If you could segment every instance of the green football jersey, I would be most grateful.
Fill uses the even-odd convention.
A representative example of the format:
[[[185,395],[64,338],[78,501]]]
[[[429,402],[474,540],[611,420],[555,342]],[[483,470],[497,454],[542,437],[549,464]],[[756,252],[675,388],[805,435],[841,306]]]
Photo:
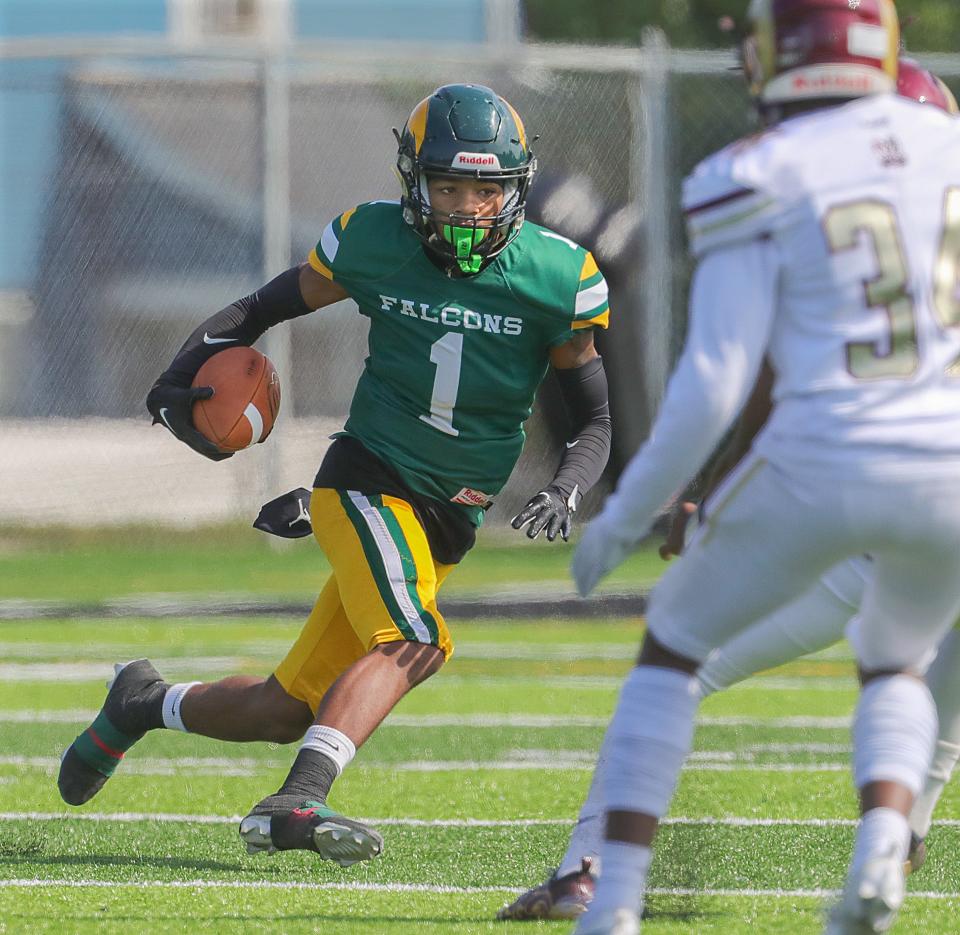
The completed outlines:
[[[397,470],[407,485],[418,493],[462,505],[479,525],[484,507],[504,486],[521,452],[525,436],[523,428],[548,365],[550,348],[570,340],[579,329],[608,324],[607,286],[590,253],[572,241],[528,221],[513,242],[479,274],[451,279],[427,258],[420,240],[403,220],[399,203],[376,201],[349,210],[327,226],[308,260],[314,269],[342,286],[370,320],[369,350],[344,430]]]

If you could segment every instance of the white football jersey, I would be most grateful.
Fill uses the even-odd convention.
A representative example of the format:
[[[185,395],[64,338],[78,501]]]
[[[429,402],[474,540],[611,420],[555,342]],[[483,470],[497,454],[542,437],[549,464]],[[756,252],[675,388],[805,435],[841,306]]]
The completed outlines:
[[[705,160],[685,183],[684,202],[692,253],[700,259],[715,250],[765,238],[776,246],[779,259],[776,309],[766,351],[776,373],[774,413],[756,444],[759,451],[773,457],[840,464],[892,464],[909,455],[960,458],[960,121],[938,109],[891,94],[875,96],[790,119],[766,131],[740,141]]]

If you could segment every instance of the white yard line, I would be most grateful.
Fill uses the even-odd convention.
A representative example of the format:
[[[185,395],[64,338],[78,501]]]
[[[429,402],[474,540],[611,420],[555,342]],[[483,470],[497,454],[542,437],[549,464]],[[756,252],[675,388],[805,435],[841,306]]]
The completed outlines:
[[[437,894],[468,894],[516,893],[523,892],[522,888],[498,886],[484,887],[461,887],[429,884],[341,882],[313,883],[305,882],[214,880],[180,880],[127,881],[31,879],[0,880],[0,888],[42,887],[71,888],[142,888],[147,887],[176,889],[301,890],[314,890],[390,892],[417,892]]]
[[[293,881],[183,880],[158,880],[124,881],[44,879],[41,878],[1,880],[0,888],[36,888],[40,887],[71,888],[146,888],[177,889],[296,890],[324,891],[409,892],[464,895],[505,893],[509,894],[523,892],[523,887],[492,886],[488,887],[462,887],[428,884],[341,882],[312,883]],[[730,898],[799,898],[822,899],[839,897],[840,891],[827,889],[722,889],[652,888],[646,891],[649,896],[668,896]],[[924,900],[947,901],[960,899],[960,893],[950,892],[922,891],[908,893],[907,900]]]
[[[761,743],[744,746],[739,750],[744,753],[849,753],[851,749],[850,744],[810,743]]]
[[[493,771],[502,772],[537,771],[593,771],[596,755],[587,752],[571,751],[530,750],[512,752],[524,755],[496,760],[453,760],[371,761],[356,764],[353,769],[378,769],[393,772],[409,772],[413,773]],[[252,777],[260,770],[281,768],[289,765],[289,761],[190,757],[149,757],[124,761],[124,773],[140,775],[219,775],[237,777]],[[684,767],[685,772],[762,772],[799,773],[848,771],[851,764],[843,762],[797,763],[758,763],[732,751],[712,751],[695,755]],[[39,769],[52,773],[59,769],[59,757],[30,757],[18,755],[1,755],[0,766],[24,769]]]
[[[538,677],[533,675],[513,676],[442,674],[427,684],[426,688],[443,689],[454,687],[515,687],[525,682],[539,689],[582,690],[594,690],[613,691],[619,689],[623,685],[624,676],[619,675],[575,676],[558,676]],[[730,687],[725,692],[740,692],[748,690],[773,691],[794,691],[799,690],[822,691],[856,691],[857,684],[853,674],[845,674],[834,677],[815,676],[811,677],[755,677]]]
[[[617,690],[622,684],[624,675],[562,675],[543,677],[532,675],[472,675],[442,674],[426,686],[445,691],[453,687],[515,687],[527,682],[539,689]],[[66,682],[106,680],[112,676],[113,653],[108,661],[32,662],[0,662],[0,680],[7,682]],[[227,673],[244,670],[252,662],[260,662],[259,656],[252,654],[244,656],[188,656],[154,660],[154,664],[167,677]],[[747,690],[780,691],[808,690],[813,691],[828,691],[855,690],[856,682],[852,675],[844,674],[833,677],[818,676],[806,677],[757,677],[733,686],[726,691],[735,692]]]
[[[258,769],[289,766],[289,763],[241,758],[232,759],[222,758],[182,757],[176,758],[148,757],[138,759],[132,758],[124,762],[123,771],[132,775],[173,776],[188,773],[193,776],[220,775],[234,777],[252,777]],[[11,755],[1,755],[0,767],[5,766],[22,769],[40,769],[52,774],[60,768],[60,757],[50,757]]]
[[[25,709],[23,710],[0,710],[0,723],[43,724],[47,723],[68,724],[82,724],[92,722],[98,712],[92,709],[33,710]]]
[[[853,721],[850,716],[799,716],[763,717],[732,715],[704,716],[697,717],[697,726],[728,727],[776,728],[819,729],[848,729]]]
[[[0,641],[0,659],[7,661],[67,661],[112,666],[113,663],[143,657],[144,653],[143,645],[131,640],[125,641],[119,639],[113,642],[103,643],[85,641],[81,643],[57,642]],[[241,653],[245,656],[271,656],[277,659],[283,658],[290,648],[291,640],[241,639],[228,643],[230,653]],[[182,657],[167,657],[172,658],[192,659],[200,655],[216,654],[218,648],[213,641],[203,636],[202,641],[208,644],[208,652],[198,651],[196,646],[190,647],[184,646]]]
[[[12,811],[0,813],[0,821],[82,821],[98,823],[144,823],[237,824],[243,816],[229,815],[126,812],[107,813],[99,812],[75,812]],[[719,817],[670,816],[662,820],[663,825],[744,828],[789,827],[809,827],[814,828],[855,827],[858,823],[856,819],[829,818],[795,819],[791,818]],[[464,818],[446,819],[425,819],[402,817],[364,817],[357,820],[377,826],[470,828],[475,827],[504,827],[571,826],[575,821],[571,818],[487,819]],[[960,819],[940,819],[933,822],[933,827],[960,827]]]
[[[556,661],[605,660],[631,662],[637,654],[637,643],[553,643],[542,645],[531,645],[513,642],[457,641],[455,657],[485,660],[539,660]],[[135,643],[118,641],[106,643],[86,642],[81,645],[69,642],[11,641],[0,641],[0,657],[6,661],[23,659],[27,661],[69,659],[75,662],[110,663],[142,654]],[[285,656],[292,640],[248,639],[230,645],[232,652],[240,651],[246,656],[269,656],[278,660]]]
[[[109,813],[71,812],[0,812],[0,821],[38,820],[75,820],[99,822],[133,823],[148,822],[204,824],[237,824],[243,816],[196,815],[163,813],[155,814],[131,812]],[[357,820],[379,826],[468,828],[473,827],[519,827],[560,825],[571,826],[574,820],[566,818],[546,819],[426,819],[404,818],[371,818],[365,817]]]
[[[837,898],[841,895],[841,890],[819,889],[799,889],[793,890],[771,889],[712,889],[668,888],[651,888],[646,891],[647,895],[658,896],[708,897],[729,898],[805,898],[820,899]],[[960,893],[928,891],[907,892],[907,900],[951,900],[960,899]]]
[[[850,763],[833,762],[802,764],[776,763],[768,764],[744,762],[724,763],[696,763],[685,765],[684,771],[697,772],[758,772],[791,773],[842,772],[848,772],[852,769]]]
[[[593,727],[604,728],[609,724],[609,716],[569,715],[516,714],[442,714],[438,715],[394,714],[389,716],[384,726],[402,728],[438,728],[451,727],[496,728],[512,727],[524,729]],[[851,723],[850,717],[794,716],[768,718],[736,715],[722,716],[702,716],[697,719],[698,726],[711,727],[788,728],[805,729],[848,729]],[[0,709],[0,723],[87,723],[95,718],[97,711],[93,709]]]
[[[112,661],[98,662],[0,663],[0,682],[68,682],[106,680],[113,677]],[[188,657],[153,660],[165,676],[171,676],[239,671],[249,665],[250,657],[234,656],[194,656]],[[113,661],[128,661],[122,658]]]
[[[852,668],[851,671],[833,676],[785,676],[753,677],[729,687],[725,692],[733,692],[749,690],[772,691],[836,691],[845,690],[854,692],[858,690],[858,684]]]
[[[542,645],[534,645],[506,642],[478,642],[460,641],[456,643],[456,658],[568,661],[585,660],[609,660],[631,662],[636,658],[639,641],[624,643],[553,643]]]

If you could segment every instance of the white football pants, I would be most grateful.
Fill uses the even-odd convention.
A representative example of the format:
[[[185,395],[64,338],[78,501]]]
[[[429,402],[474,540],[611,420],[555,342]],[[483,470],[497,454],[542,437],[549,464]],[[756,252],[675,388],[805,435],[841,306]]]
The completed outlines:
[[[697,673],[703,696],[719,691],[758,672],[777,667],[799,656],[817,652],[841,640],[845,629],[852,616],[858,611],[867,581],[872,573],[872,563],[862,556],[842,562],[829,570],[799,597],[739,633],[728,642],[712,652]]]
[[[742,632],[711,654],[697,673],[703,696],[719,691],[762,670],[776,667],[798,656],[818,651],[839,641],[849,620],[858,609],[870,563],[862,557],[843,562],[828,572],[797,599]],[[605,742],[600,749],[593,777],[564,856],[556,872],[561,876],[579,870],[583,856],[591,857],[598,867],[600,844],[603,838],[605,807],[603,794],[608,750]]]
[[[800,655],[816,652],[839,641],[850,618],[858,610],[867,578],[872,572],[872,564],[863,558],[850,560],[832,568],[796,600],[745,630],[711,654],[698,672],[703,696],[720,691],[763,670],[775,668]],[[911,831],[924,838],[930,829],[933,812],[960,756],[960,630],[954,628],[943,641],[927,674],[927,682],[938,708],[939,732],[937,747],[924,789],[910,814]],[[588,856],[597,867],[604,830],[603,788],[607,761],[606,743],[600,749],[591,783],[557,872],[559,876],[579,870],[582,858]]]
[[[710,655],[698,673],[704,695],[722,689],[763,669],[776,667],[800,655],[817,651],[839,641],[850,616],[856,612],[872,570],[872,563],[859,556],[838,563],[796,599],[758,622],[746,627]],[[960,634],[949,634],[930,673],[931,688],[937,702],[941,723],[937,758],[951,761],[943,768],[932,770],[926,789],[918,801],[910,825],[922,835],[928,829],[930,815],[960,751],[960,680],[951,674],[960,674]],[[602,792],[607,759],[605,743],[599,756],[592,782],[558,871],[560,875],[578,870],[582,856],[597,856],[603,833],[604,806]],[[755,469],[752,465],[742,465],[712,499],[714,519]],[[702,538],[705,530],[691,538],[691,544]],[[934,488],[943,486],[944,481],[935,481]]]
[[[844,559],[869,553],[873,558],[873,577],[867,582],[860,612],[847,630],[859,663],[866,669],[893,670],[923,667],[960,612],[960,470],[911,479],[906,464],[900,476],[847,479],[832,473],[781,469],[750,455],[711,496],[704,521],[681,558],[669,568],[653,591],[647,616],[649,629],[659,642],[679,655],[701,661],[738,634],[804,592],[829,569]]]

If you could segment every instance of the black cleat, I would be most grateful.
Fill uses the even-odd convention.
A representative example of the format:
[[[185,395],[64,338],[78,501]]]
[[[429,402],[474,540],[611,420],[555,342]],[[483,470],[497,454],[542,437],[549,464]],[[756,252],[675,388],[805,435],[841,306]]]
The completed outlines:
[[[555,874],[546,881],[519,895],[515,901],[501,908],[495,917],[502,921],[555,920],[561,919],[574,920],[584,913],[594,897],[596,881],[591,871],[592,859],[584,856],[580,869],[559,877]]]
[[[142,659],[129,663],[116,665],[114,679],[108,683],[109,690],[102,708],[93,723],[73,741],[62,757],[57,786],[63,799],[69,805],[82,805],[96,795],[113,773],[126,751],[138,741],[151,726],[149,719],[151,706],[161,699],[168,686],[149,660]]]
[[[907,858],[904,864],[904,869],[905,875],[909,875],[918,871],[926,861],[927,851],[925,844],[925,839],[918,837],[915,833],[911,832],[910,844]]]
[[[383,850],[383,839],[376,831],[361,823],[338,814],[322,802],[306,801],[291,795],[272,795],[261,801],[240,824],[239,834],[247,846],[248,853],[271,853],[284,850],[309,850],[344,867],[379,856]]]

